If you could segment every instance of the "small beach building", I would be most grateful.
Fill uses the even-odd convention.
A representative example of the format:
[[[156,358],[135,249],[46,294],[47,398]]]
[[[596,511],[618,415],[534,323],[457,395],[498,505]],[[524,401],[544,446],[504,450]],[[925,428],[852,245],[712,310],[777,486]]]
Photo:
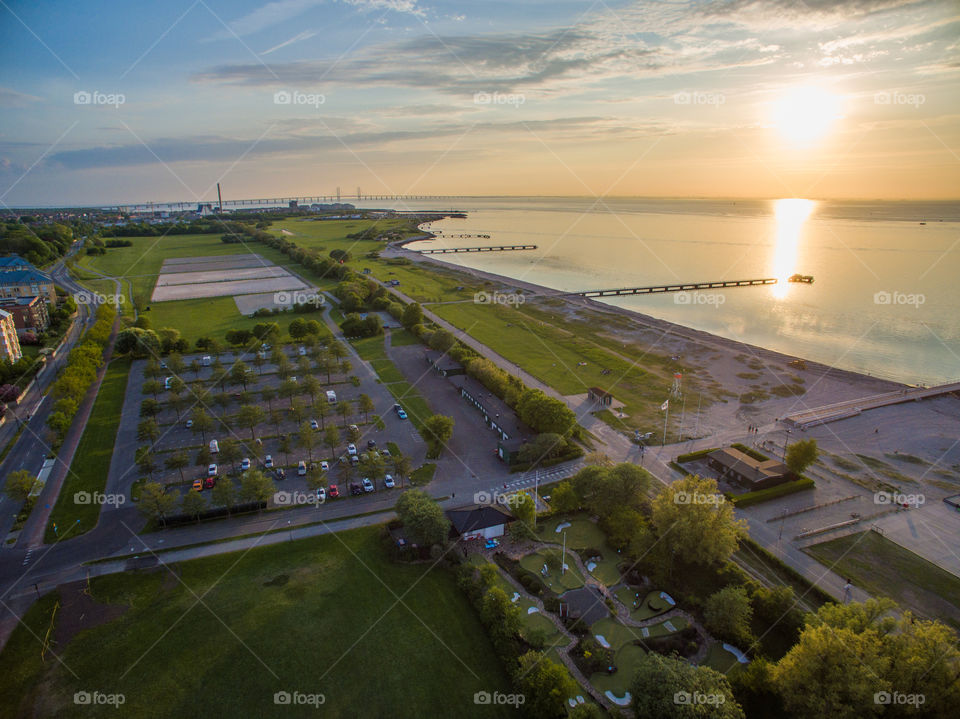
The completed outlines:
[[[598,387],[590,387],[588,390],[588,398],[603,407],[608,407],[612,405],[614,398],[611,393]]]
[[[429,350],[424,353],[424,359],[436,373],[443,377],[451,377],[465,374],[465,369],[463,365],[455,361],[445,354],[433,350]]]
[[[515,520],[511,513],[502,505],[470,505],[463,507],[447,510],[445,514],[451,524],[450,536],[454,539],[468,540],[477,539],[490,539],[503,536],[507,525]]]
[[[790,479],[792,474],[788,467],[780,461],[772,459],[758,460],[735,448],[729,447],[716,450],[707,455],[707,465],[719,473],[719,478],[739,484],[751,490],[761,489],[778,485]]]

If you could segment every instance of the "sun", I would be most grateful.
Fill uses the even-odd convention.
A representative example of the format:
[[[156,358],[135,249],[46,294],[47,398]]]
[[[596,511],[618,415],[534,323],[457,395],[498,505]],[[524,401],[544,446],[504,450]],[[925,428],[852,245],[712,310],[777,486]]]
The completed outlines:
[[[790,90],[774,104],[773,121],[779,132],[788,140],[796,144],[807,144],[818,139],[827,133],[839,114],[839,100],[835,95],[815,87],[801,87]]]

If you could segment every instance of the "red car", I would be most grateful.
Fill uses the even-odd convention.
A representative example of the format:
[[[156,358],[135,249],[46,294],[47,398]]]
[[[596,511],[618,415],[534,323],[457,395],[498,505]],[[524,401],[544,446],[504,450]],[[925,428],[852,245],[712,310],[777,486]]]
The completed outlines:
[[[212,489],[216,482],[216,477],[207,477],[204,481],[204,489]]]
[[[331,498],[336,498],[340,496],[339,493],[338,486],[334,484],[329,486],[328,495]]]

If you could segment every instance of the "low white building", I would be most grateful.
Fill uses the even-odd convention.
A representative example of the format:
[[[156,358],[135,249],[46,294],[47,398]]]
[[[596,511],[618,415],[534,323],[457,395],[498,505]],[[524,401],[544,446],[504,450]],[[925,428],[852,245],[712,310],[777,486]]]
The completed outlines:
[[[445,514],[451,523],[451,535],[463,540],[480,539],[490,539],[503,536],[507,525],[516,520],[509,511],[501,505],[471,505],[459,508],[447,510]]]

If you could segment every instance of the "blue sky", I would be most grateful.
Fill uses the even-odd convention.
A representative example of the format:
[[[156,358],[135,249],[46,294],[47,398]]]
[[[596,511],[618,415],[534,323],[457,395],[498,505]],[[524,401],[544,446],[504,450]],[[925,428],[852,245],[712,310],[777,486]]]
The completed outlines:
[[[769,0],[621,2],[422,2],[418,0],[280,0],[271,3],[204,0],[150,4],[103,2],[37,4],[0,2],[0,200],[8,206],[210,198],[219,179],[233,198],[330,193],[338,186],[372,193],[848,197],[957,197],[960,186],[960,7],[952,0]]]

